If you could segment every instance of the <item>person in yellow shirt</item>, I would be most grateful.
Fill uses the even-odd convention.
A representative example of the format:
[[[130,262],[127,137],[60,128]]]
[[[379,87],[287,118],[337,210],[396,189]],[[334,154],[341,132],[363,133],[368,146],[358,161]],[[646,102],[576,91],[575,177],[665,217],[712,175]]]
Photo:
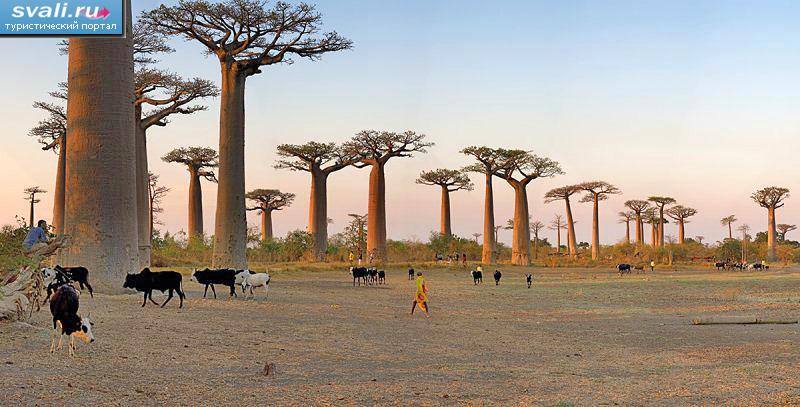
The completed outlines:
[[[427,302],[429,297],[427,296],[428,290],[421,272],[417,272],[416,285],[416,291],[414,301],[412,304],[411,314],[412,316],[417,306],[426,314],[426,317],[429,317],[429,310]]]

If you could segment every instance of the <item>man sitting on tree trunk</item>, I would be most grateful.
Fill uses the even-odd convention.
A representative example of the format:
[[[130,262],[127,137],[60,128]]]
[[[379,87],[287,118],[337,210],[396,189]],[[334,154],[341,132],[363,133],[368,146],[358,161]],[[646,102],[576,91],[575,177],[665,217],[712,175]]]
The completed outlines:
[[[64,236],[60,236],[50,241],[48,240],[47,227],[47,223],[43,220],[39,220],[36,227],[31,228],[26,237],[23,243],[26,255],[44,257],[51,255],[63,245]]]

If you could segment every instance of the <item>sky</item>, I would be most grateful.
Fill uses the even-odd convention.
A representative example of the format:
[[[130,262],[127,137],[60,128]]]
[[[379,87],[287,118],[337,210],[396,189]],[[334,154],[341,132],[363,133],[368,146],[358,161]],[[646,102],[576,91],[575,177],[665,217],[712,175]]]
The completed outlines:
[[[800,132],[800,25],[800,3],[789,1],[416,1],[319,0],[315,4],[324,17],[324,30],[334,30],[355,42],[352,50],[327,55],[320,61],[297,60],[293,65],[270,66],[248,80],[246,94],[246,188],[275,188],[298,194],[293,206],[273,216],[277,235],[307,227],[309,180],[307,174],[274,169],[276,145],[309,141],[344,141],[362,129],[421,132],[437,144],[426,154],[390,161],[387,168],[388,235],[394,239],[426,239],[431,230],[439,230],[439,190],[413,183],[422,169],[459,168],[471,162],[458,151],[469,145],[522,148],[559,161],[566,175],[533,181],[528,190],[533,217],[546,223],[564,211],[562,203],[543,204],[542,196],[548,189],[582,181],[603,180],[615,184],[624,192],[600,203],[601,243],[619,242],[625,231],[617,216],[625,200],[657,195],[674,197],[679,203],[700,211],[687,226],[687,236],[701,235],[710,243],[728,235],[718,220],[732,213],[757,231],[766,229],[766,211],[748,198],[753,191],[772,184],[798,191]],[[27,133],[44,115],[30,107],[66,78],[67,58],[58,55],[55,39],[1,38],[0,113],[4,141],[0,150],[0,224],[14,223],[14,215],[28,216],[22,190],[35,184],[49,190],[36,209],[46,220],[51,218],[56,156],[43,150]],[[165,200],[162,229],[174,232],[187,227],[188,174],[180,165],[163,163],[159,158],[177,146],[218,146],[219,100],[210,98],[207,111],[172,119],[168,127],[151,129],[148,138],[150,167],[171,190]],[[331,175],[329,186],[330,233],[344,229],[348,213],[367,213],[368,170],[349,168]],[[199,45],[175,39],[176,53],[162,57],[159,66],[187,77],[202,77],[219,83],[219,62],[204,55]],[[466,237],[483,231],[483,180],[475,174],[476,190],[452,194],[453,233]],[[513,215],[513,194],[504,181],[495,180],[496,218],[500,224]],[[591,204],[573,204],[578,241],[590,241]],[[206,230],[212,234],[216,193],[214,184],[203,183]],[[778,213],[778,223],[800,223],[800,201],[790,197]],[[158,6],[162,1],[134,0],[135,13]],[[676,225],[668,224],[666,235],[677,235]],[[258,225],[257,213],[250,212],[249,224]],[[510,231],[502,231],[500,241],[510,242]],[[554,241],[554,231],[542,233]]]

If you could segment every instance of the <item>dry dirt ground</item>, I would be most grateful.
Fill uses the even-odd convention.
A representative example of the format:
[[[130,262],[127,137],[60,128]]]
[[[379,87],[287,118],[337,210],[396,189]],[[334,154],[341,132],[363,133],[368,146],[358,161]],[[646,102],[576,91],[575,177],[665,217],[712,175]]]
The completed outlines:
[[[691,326],[691,317],[725,315],[796,318],[800,315],[800,271],[782,270],[767,272],[667,271],[622,277],[599,270],[534,269],[534,288],[526,289],[522,269],[506,269],[500,285],[496,287],[488,274],[483,286],[473,286],[466,270],[426,270],[431,293],[432,318],[408,315],[414,289],[404,270],[389,270],[387,286],[354,288],[345,271],[276,273],[267,299],[261,291],[256,300],[202,299],[201,287],[184,279],[190,297],[181,311],[175,299],[164,309],[140,306],[140,295],[83,295],[81,308],[94,316],[96,343],[80,346],[73,360],[65,351],[49,355],[49,311],[41,311],[28,324],[0,322],[0,405],[303,405],[800,405],[800,354],[797,350],[799,325],[743,325]],[[266,378],[262,373],[266,362],[274,364],[274,373]]]

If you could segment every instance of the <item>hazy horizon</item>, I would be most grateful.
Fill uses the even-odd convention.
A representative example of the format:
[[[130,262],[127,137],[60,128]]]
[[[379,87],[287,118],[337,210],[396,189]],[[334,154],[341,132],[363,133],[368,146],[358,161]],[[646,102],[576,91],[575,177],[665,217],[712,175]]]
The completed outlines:
[[[550,188],[590,180],[606,180],[624,192],[600,203],[601,242],[608,245],[624,238],[625,226],[616,222],[624,201],[662,194],[700,211],[685,228],[687,237],[703,235],[708,243],[728,235],[718,220],[733,213],[754,232],[766,230],[766,212],[748,197],[754,190],[771,185],[800,189],[793,177],[800,167],[791,154],[800,147],[797,96],[800,86],[794,71],[800,64],[800,40],[795,20],[800,4],[789,2],[620,2],[502,2],[408,1],[370,2],[317,0],[326,28],[354,40],[354,50],[327,55],[319,62],[299,60],[292,66],[266,67],[263,74],[248,79],[246,125],[246,189],[275,188],[298,194],[293,206],[274,215],[276,235],[307,227],[309,174],[273,169],[277,144],[312,141],[344,141],[362,129],[425,132],[436,146],[412,159],[393,159],[387,166],[387,218],[389,239],[427,238],[430,231],[439,229],[439,189],[413,183],[422,169],[459,168],[472,162],[457,151],[468,145],[522,148],[559,161],[566,175],[534,181],[528,190],[532,217],[545,223],[564,211],[563,203],[544,204],[541,197]],[[26,134],[45,115],[30,106],[66,79],[66,57],[57,55],[57,39],[2,39],[0,49],[17,63],[4,64],[6,90],[0,97],[0,110],[5,119],[6,144],[0,152],[0,170],[8,176],[0,196],[0,224],[13,224],[15,215],[27,217],[28,207],[21,190],[36,184],[48,190],[37,207],[37,218],[51,220],[56,158]],[[218,148],[218,99],[207,99],[208,111],[171,119],[169,126],[149,130],[149,167],[171,191],[165,199],[162,230],[173,232],[187,228],[188,172],[180,165],[163,163],[160,157],[174,148],[194,145]],[[330,234],[343,230],[349,213],[367,213],[368,169],[349,168],[330,176],[329,197]],[[175,40],[176,53],[163,56],[158,66],[188,77],[198,76],[219,83],[219,64],[194,44]],[[483,229],[483,178],[475,174],[475,191],[452,194],[453,233],[469,238]],[[498,226],[513,216],[513,195],[504,181],[495,178],[495,207]],[[577,241],[590,241],[591,205],[574,201]],[[213,233],[216,185],[203,181],[205,232]],[[778,223],[799,223],[800,203],[790,197],[777,214]],[[137,0],[135,13],[162,2]],[[249,225],[258,226],[258,214],[249,212]],[[677,236],[677,226],[671,222],[664,233]],[[500,231],[500,240],[509,243],[511,231]],[[554,242],[555,231],[546,230],[542,235]]]

